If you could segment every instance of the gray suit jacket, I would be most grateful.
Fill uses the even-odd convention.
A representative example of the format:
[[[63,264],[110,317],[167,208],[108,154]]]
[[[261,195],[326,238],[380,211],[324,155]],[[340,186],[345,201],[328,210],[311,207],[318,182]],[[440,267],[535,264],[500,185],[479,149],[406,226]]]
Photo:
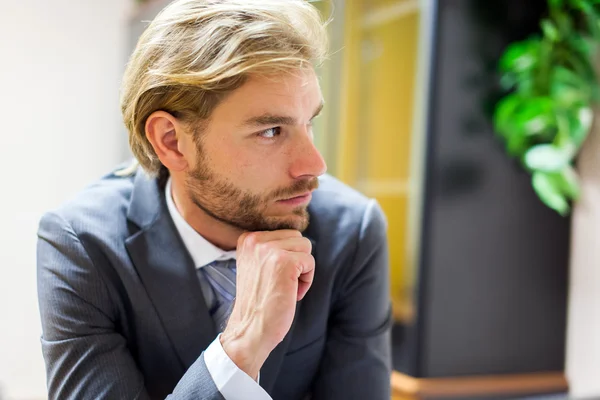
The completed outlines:
[[[44,216],[40,222],[37,254],[39,302],[43,332],[41,342],[46,365],[50,399],[222,399],[204,364],[203,352],[218,334],[204,301],[193,263],[174,227],[165,203],[163,181],[149,178],[140,170],[132,176],[122,177],[111,174],[92,185],[59,209]],[[260,384],[274,399],[294,400],[309,397],[320,400],[390,400],[390,322],[388,262],[385,219],[377,203],[364,197],[331,177],[325,176],[308,209],[312,220],[305,234],[313,243],[316,271],[313,285],[304,299],[298,303],[293,325],[286,337],[273,351],[261,369]]]

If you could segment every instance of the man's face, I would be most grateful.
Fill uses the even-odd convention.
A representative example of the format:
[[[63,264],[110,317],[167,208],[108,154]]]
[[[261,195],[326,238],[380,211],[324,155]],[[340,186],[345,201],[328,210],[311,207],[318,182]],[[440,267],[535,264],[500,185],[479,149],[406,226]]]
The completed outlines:
[[[322,107],[322,97],[315,72],[311,69],[293,74],[284,74],[272,77],[252,77],[241,87],[228,96],[213,112],[210,122],[201,134],[201,145],[196,166],[186,177],[187,190],[193,202],[208,215],[243,230],[254,231],[286,229],[305,230],[308,224],[307,206],[311,198],[310,193],[319,186],[317,177],[325,173],[326,164],[314,145],[311,122]]]

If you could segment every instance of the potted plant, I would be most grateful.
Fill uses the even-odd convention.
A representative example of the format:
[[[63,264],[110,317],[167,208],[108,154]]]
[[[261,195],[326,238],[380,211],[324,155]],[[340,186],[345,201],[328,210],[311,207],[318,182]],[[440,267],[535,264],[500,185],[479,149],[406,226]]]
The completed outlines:
[[[509,91],[496,105],[494,115],[495,130],[503,140],[509,155],[519,160],[531,175],[533,188],[541,200],[548,206],[562,215],[569,214],[571,201],[577,200],[580,191],[577,173],[574,168],[574,161],[590,130],[593,117],[592,108],[600,99],[600,91],[594,67],[596,44],[600,39],[600,0],[548,0],[548,15],[540,22],[541,32],[525,40],[510,44],[500,59],[501,85]]]

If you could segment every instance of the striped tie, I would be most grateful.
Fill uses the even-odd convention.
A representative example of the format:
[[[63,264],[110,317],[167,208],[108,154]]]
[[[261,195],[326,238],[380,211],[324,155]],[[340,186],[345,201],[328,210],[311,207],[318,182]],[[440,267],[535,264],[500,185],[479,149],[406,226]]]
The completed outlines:
[[[204,276],[210,285],[212,290],[207,302],[209,307],[210,313],[220,333],[225,327],[231,311],[233,301],[235,297],[236,289],[236,265],[234,259],[222,261],[216,261],[203,267],[199,270]]]

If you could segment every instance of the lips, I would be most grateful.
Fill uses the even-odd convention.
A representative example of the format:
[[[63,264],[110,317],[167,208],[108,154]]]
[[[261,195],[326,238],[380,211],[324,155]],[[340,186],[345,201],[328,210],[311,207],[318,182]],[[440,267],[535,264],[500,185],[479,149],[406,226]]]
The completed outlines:
[[[301,205],[307,203],[311,200],[312,195],[311,192],[306,193],[278,201],[279,204],[289,205],[296,206]]]
[[[301,198],[305,198],[311,195],[311,192],[306,192],[306,193],[295,195],[295,196],[280,200],[281,201],[288,201]]]

